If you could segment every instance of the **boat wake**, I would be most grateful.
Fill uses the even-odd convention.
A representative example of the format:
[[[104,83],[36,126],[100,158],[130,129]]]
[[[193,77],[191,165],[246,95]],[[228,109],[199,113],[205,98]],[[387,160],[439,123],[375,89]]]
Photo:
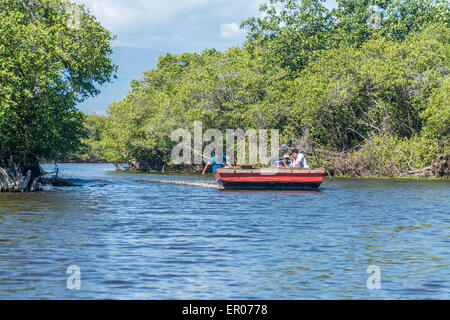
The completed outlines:
[[[188,181],[184,181],[166,180],[149,180],[145,182],[168,184],[178,185],[193,186],[208,188],[218,188],[217,184],[212,182],[204,182]]]

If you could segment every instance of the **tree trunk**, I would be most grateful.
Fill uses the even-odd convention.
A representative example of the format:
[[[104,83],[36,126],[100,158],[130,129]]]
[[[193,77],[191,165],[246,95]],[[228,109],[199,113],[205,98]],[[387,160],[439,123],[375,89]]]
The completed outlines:
[[[40,190],[41,186],[40,187],[39,180],[41,175],[41,171],[38,163],[28,166],[24,170],[20,164],[15,163],[12,156],[8,161],[4,161],[0,160],[0,192],[31,192]]]

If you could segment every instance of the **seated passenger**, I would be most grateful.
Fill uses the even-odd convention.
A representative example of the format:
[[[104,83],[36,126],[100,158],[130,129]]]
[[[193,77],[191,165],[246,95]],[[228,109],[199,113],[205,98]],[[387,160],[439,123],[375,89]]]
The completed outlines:
[[[309,166],[306,160],[305,156],[296,149],[295,149],[291,152],[291,156],[293,157],[293,160],[290,166],[292,167],[309,168]]]
[[[283,162],[283,167],[289,167],[291,163],[290,156],[289,154],[285,154],[283,158],[282,164]]]
[[[279,168],[284,168],[289,167],[290,162],[290,158],[289,154],[285,154],[287,155],[284,155],[282,160],[278,160],[276,164],[276,167]]]
[[[275,167],[280,168],[281,168],[285,165],[283,165],[283,160],[278,160],[276,163]]]

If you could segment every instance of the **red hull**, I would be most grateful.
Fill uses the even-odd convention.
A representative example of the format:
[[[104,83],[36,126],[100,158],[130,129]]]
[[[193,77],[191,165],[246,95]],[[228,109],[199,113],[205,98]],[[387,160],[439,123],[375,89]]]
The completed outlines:
[[[286,190],[303,190],[318,189],[326,172],[324,168],[314,170],[294,168],[289,168],[277,169],[273,168],[261,169],[238,169],[232,168],[230,169],[219,169],[216,175],[216,179],[219,185],[222,189],[235,189],[246,190],[250,189],[263,190],[267,189]]]

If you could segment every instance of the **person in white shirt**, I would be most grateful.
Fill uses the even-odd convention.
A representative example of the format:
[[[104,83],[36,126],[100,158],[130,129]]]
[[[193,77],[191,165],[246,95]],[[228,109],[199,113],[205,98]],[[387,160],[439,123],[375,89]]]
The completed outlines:
[[[305,157],[305,156],[296,149],[295,149],[291,152],[291,156],[293,157],[293,160],[291,164],[291,168],[292,167],[309,168],[309,166]]]

